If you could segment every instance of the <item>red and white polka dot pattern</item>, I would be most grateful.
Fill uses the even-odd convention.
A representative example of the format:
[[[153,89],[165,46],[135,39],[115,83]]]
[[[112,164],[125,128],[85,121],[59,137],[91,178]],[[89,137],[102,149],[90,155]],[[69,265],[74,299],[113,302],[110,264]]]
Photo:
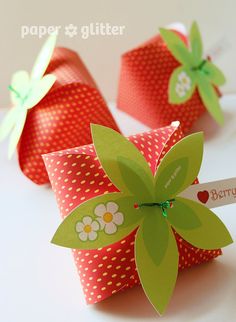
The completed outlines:
[[[94,81],[78,55],[74,52],[68,49],[62,48],[56,48],[46,73],[52,73],[57,76],[57,81],[47,95],[42,99],[40,103],[33,108],[28,113],[26,123],[18,147],[18,155],[20,167],[25,175],[37,184],[43,184],[49,182],[48,176],[41,155],[51,152],[82,145],[88,144],[92,142],[90,131],[90,123],[101,124],[114,129],[119,130],[111,114]]]
[[[144,44],[126,53],[122,56],[117,105],[122,110],[126,112],[145,124],[152,128],[156,128],[168,125],[173,121],[179,120],[184,133],[188,132],[192,125],[206,110],[200,97],[197,90],[196,90],[191,98],[186,103],[179,105],[170,104],[168,98],[168,87],[171,74],[180,64],[173,56],[167,47],[160,35],[154,37]],[[179,35],[186,44],[187,38],[179,34]]]
[[[64,218],[75,208],[81,203],[96,196],[110,192],[117,191],[104,172],[95,153],[93,144],[81,147],[57,152],[45,155],[43,157],[62,217]],[[87,303],[95,303],[104,299],[121,290],[124,290],[140,283],[136,269],[134,255],[134,245],[135,231],[123,240],[107,247],[95,250],[73,250],[73,254],[83,287]],[[159,163],[162,158],[175,143],[183,137],[177,121],[170,126],[129,137],[129,139],[141,152],[144,156],[149,164],[151,169],[154,174]],[[176,234],[179,252],[179,270],[211,260],[221,254],[221,250],[210,251],[197,249],[189,244]]]

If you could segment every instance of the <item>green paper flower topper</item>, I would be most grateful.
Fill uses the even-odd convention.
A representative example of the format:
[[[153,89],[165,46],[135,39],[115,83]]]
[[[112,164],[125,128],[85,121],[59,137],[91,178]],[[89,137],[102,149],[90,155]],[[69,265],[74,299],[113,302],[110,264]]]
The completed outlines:
[[[190,49],[187,48],[185,44],[174,31],[165,29],[160,29],[160,33],[164,40],[168,48],[176,59],[181,63],[181,66],[175,69],[170,77],[168,94],[170,103],[177,104],[182,104],[191,98],[196,88],[197,88],[200,96],[205,106],[214,119],[221,125],[223,124],[224,120],[223,114],[219,102],[219,98],[217,94],[215,86],[219,86],[224,84],[226,80],[223,74],[218,67],[209,60],[203,57],[203,49],[202,40],[197,23],[195,21],[192,25],[189,38],[190,42]]]
[[[51,74],[44,75],[53,53],[56,42],[56,34],[51,34],[42,48],[37,58],[30,75],[27,71],[20,70],[13,75],[12,82],[8,89],[11,91],[11,99],[13,106],[8,113],[0,125],[0,142],[10,134],[8,153],[9,158],[11,158],[16,148],[23,130],[28,110],[38,104],[51,88],[56,80],[55,76]]]
[[[175,286],[178,270],[179,254],[173,229],[185,240],[197,248],[212,250],[226,246],[232,243],[232,238],[223,223],[211,210],[196,202],[177,196],[191,185],[197,176],[201,165],[203,149],[203,134],[199,133],[188,136],[172,147],[162,160],[157,172],[154,177],[144,157],[136,147],[123,136],[111,129],[97,125],[92,125],[93,140],[98,158],[104,170],[113,184],[118,188],[120,192],[111,193],[99,196],[87,201],[76,208],[62,223],[52,239],[52,243],[70,248],[85,249],[95,249],[109,245],[121,240],[138,228],[135,239],[135,259],[140,280],[146,294],[155,309],[161,314],[165,311]]]

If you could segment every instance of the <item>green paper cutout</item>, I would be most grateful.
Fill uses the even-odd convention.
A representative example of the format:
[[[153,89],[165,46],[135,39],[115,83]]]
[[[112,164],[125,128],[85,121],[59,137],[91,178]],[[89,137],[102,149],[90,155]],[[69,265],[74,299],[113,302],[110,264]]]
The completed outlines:
[[[203,47],[201,35],[197,24],[196,22],[193,22],[192,26],[191,26],[189,38],[190,39],[191,51],[194,58],[194,62],[197,64],[200,64],[202,59],[203,51]]]
[[[28,110],[38,104],[48,92],[56,81],[56,77],[54,75],[50,74],[43,76],[49,63],[55,47],[56,41],[56,34],[50,35],[41,50],[32,69],[31,77],[26,71],[18,71],[13,76],[11,85],[9,87],[11,99],[13,106],[3,120],[0,126],[0,141],[6,138],[10,134],[8,153],[8,157],[11,158],[16,148],[22,133],[26,119]]]
[[[194,182],[199,172],[202,160],[203,152],[203,133],[199,132],[188,136],[184,138],[178,143],[173,146],[170,150],[164,157],[161,163],[155,176],[155,181],[156,201],[162,201],[174,198],[178,194],[183,191]]]
[[[206,62],[202,69],[210,82],[211,82],[216,86],[220,86],[225,84],[226,80],[224,75],[220,69],[215,65],[211,62],[210,61],[206,61]]]
[[[164,222],[168,227],[168,243],[164,258],[159,265],[156,265],[149,253],[146,247],[143,232],[143,227],[140,227],[137,233],[135,243],[135,257],[138,274],[145,293],[151,303],[157,312],[161,315],[165,312],[166,309],[173,292],[178,274],[178,251],[175,239],[171,228],[168,222],[167,223],[164,218]],[[162,250],[157,247],[163,243],[163,236],[156,234],[152,235],[153,239],[153,248],[152,252],[156,253]]]
[[[96,153],[101,163],[104,170],[113,184],[122,192],[129,191],[126,186],[122,177],[120,174],[120,167],[117,158],[124,158],[133,160],[141,169],[145,172],[148,179],[147,186],[153,183],[153,178],[151,170],[143,156],[135,146],[124,137],[115,131],[112,131],[108,128],[101,126],[93,124],[91,128],[92,130],[92,135]]]
[[[171,148],[162,160],[154,178],[148,165],[141,153],[136,149],[134,145],[114,130],[97,125],[92,125],[93,139],[100,163],[112,181],[122,191],[116,193],[103,195],[90,200],[78,206],[63,222],[59,227],[53,238],[52,243],[71,248],[88,249],[95,249],[117,242],[138,228],[135,239],[135,254],[137,270],[145,293],[156,310],[161,314],[165,311],[175,286],[178,270],[178,250],[173,229],[177,231],[180,236],[197,247],[209,249],[215,249],[228,245],[232,240],[226,228],[216,215],[205,207],[189,200],[177,197],[177,195],[191,185],[198,174],[201,165],[203,148],[203,133],[196,133],[184,138]],[[106,227],[108,221],[115,220],[115,210],[118,215],[116,219],[118,224],[115,229]],[[176,171],[180,166],[180,170]]]
[[[128,196],[122,193],[112,193],[108,194],[105,194],[89,200],[80,205],[79,207],[73,210],[71,214],[65,218],[62,225],[60,225],[52,240],[52,243],[66,247],[72,248],[85,249],[94,249],[107,246],[121,240],[131,233],[138,225],[142,219],[144,215],[145,211],[143,211],[141,215],[137,215],[137,211],[134,207],[136,200],[133,196]],[[100,205],[103,204],[107,205],[108,202],[112,202],[119,205],[118,212],[122,213],[124,217],[123,223],[121,225],[117,226],[117,230],[116,234],[107,234],[100,226],[98,233],[99,238],[92,242],[89,241],[85,242],[80,240],[77,233],[75,229],[76,224],[81,221],[84,216],[90,216],[94,220],[98,221],[98,217],[95,213],[95,208]]]
[[[170,78],[168,92],[169,102],[173,104],[181,104],[189,100],[192,96],[197,86],[200,96],[204,104],[208,111],[218,124],[223,125],[224,119],[219,102],[219,98],[215,90],[214,86],[219,86],[225,84],[225,77],[221,70],[208,59],[203,58],[203,48],[201,35],[197,23],[194,22],[191,28],[189,37],[190,43],[190,48],[188,49],[180,38],[174,31],[166,29],[161,29],[160,33],[164,40],[168,48],[176,59],[182,64],[174,70]]]
[[[233,241],[227,229],[221,220],[209,209],[201,204],[188,199],[178,197],[175,202],[179,203],[178,208],[181,209],[181,204],[184,204],[183,210],[189,208],[189,213],[194,213],[201,225],[197,225],[196,229],[190,228],[180,228],[180,225],[172,222],[171,223],[178,234],[191,244],[197,248],[213,250],[227,246],[233,242]],[[174,206],[169,212],[171,214],[170,221],[173,216],[178,214]]]
[[[169,29],[160,28],[159,30],[161,35],[169,49],[175,57],[182,65],[187,66],[192,66],[194,62],[193,56],[192,55],[185,44],[177,34],[175,31],[167,30]]]
[[[213,116],[218,123],[218,124],[222,125],[224,124],[224,120],[223,113],[220,106],[218,97],[215,89],[210,83],[206,77],[199,73],[197,76],[197,80],[199,93],[202,99],[204,104],[207,108],[209,113]]]
[[[145,217],[143,223],[143,237],[145,246],[153,262],[158,266],[160,265],[166,253],[168,247],[169,237],[169,231],[167,223],[164,217],[160,215],[161,210],[159,209],[161,208],[154,208],[154,210],[150,215]],[[153,243],[154,236],[161,236],[161,241],[160,239],[158,243]],[[157,251],[153,252],[153,244],[155,244],[158,249],[158,253]]]
[[[142,200],[142,202],[147,202],[151,200],[154,200],[153,191],[153,182],[149,182],[149,178],[146,173],[135,161],[121,157],[117,157],[117,160],[119,164],[120,173],[124,183],[128,190],[130,194],[137,196],[139,200]],[[142,189],[139,188],[142,187]]]

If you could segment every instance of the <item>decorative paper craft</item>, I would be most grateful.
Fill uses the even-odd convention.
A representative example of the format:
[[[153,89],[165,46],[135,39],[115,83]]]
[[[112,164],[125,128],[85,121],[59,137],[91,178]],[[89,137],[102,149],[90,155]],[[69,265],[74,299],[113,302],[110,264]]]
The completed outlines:
[[[164,126],[177,119],[181,122],[181,126],[184,132],[188,132],[194,122],[207,110],[219,124],[223,124],[223,115],[219,101],[219,92],[216,86],[225,84],[225,78],[222,72],[211,62],[210,58],[204,56],[201,36],[196,22],[194,22],[191,28],[189,38],[175,30],[160,29],[160,35],[156,36],[137,48],[126,53],[122,57],[118,99],[117,103],[118,107],[152,128]]]
[[[19,164],[24,174],[33,181],[38,184],[43,184],[49,182],[48,176],[41,155],[47,153],[90,143],[92,140],[90,132],[90,122],[97,123],[119,130],[111,114],[94,81],[79,56],[75,52],[65,48],[55,48],[56,36],[51,35],[46,42],[41,51],[37,59],[30,76],[25,71],[21,71],[14,74],[10,88],[13,105],[0,126],[0,139],[5,138],[11,131],[9,150],[9,156],[12,155],[17,144]]]
[[[56,42],[56,34],[49,36],[37,58],[30,76],[27,71],[20,70],[13,75],[12,82],[8,89],[11,91],[11,99],[13,107],[7,114],[0,127],[0,140],[2,140],[11,133],[10,138],[8,153],[9,158],[11,158],[16,148],[22,133],[25,123],[27,115],[27,111],[39,103],[52,87],[56,80],[55,75],[50,74],[44,75],[53,53]]]
[[[162,314],[166,308],[175,285],[178,270],[209,260],[221,254],[220,248],[233,242],[224,225],[215,214],[201,204],[179,196],[179,194],[193,183],[198,173],[202,158],[202,133],[195,134],[182,140],[171,148],[182,137],[176,121],[171,126],[130,137],[129,141],[113,130],[97,125],[93,127],[93,138],[96,154],[93,145],[45,155],[44,159],[62,215],[66,218],[57,231],[53,239],[53,243],[75,249],[74,254],[88,303],[94,303],[103,299],[110,295],[139,283],[139,278],[147,296],[158,312]]]

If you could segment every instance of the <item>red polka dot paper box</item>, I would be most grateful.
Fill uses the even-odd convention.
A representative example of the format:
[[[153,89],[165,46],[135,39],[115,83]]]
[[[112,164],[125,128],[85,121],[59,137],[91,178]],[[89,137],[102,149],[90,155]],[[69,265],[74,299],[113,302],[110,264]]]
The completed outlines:
[[[219,92],[217,88],[213,85],[224,82],[223,75],[218,83],[214,78],[205,80],[208,76],[208,64],[212,64],[209,59],[202,60],[202,67],[185,67],[184,64],[188,57],[188,53],[182,58],[177,50],[167,44],[163,37],[165,35],[165,39],[170,40],[162,31],[162,35],[158,34],[140,46],[123,54],[121,60],[121,66],[118,93],[117,104],[118,108],[124,111],[143,123],[152,128],[156,128],[168,125],[173,121],[179,120],[184,133],[188,132],[194,123],[207,109],[218,122],[222,124],[222,113],[219,106],[218,98]],[[163,30],[166,32],[172,32],[175,38],[176,46],[180,46],[183,51],[187,51],[187,44],[189,44],[189,40],[187,36],[178,32]],[[170,48],[176,51],[174,56]],[[199,74],[196,79],[194,72]],[[205,98],[209,95],[209,99]],[[170,96],[171,92],[173,97]]]
[[[45,155],[43,157],[62,217],[64,218],[71,213],[72,210],[85,201],[99,195],[118,191],[109,179],[103,170],[95,153],[94,145],[87,145],[81,147],[57,152]],[[134,256],[134,245],[135,231],[122,240],[107,247],[101,248],[94,250],[73,250],[74,259],[78,270],[87,303],[96,303],[118,292],[132,287],[140,283],[136,268]],[[174,122],[169,126],[136,135],[130,136],[129,140],[139,149],[146,159],[153,173],[154,173],[164,155],[168,152],[171,147],[183,137],[178,122]],[[204,250],[193,247],[176,234],[175,234],[178,246],[179,256],[179,270],[181,270],[201,263],[209,261],[221,254],[221,250]]]
[[[96,123],[119,130],[101,94],[94,81],[81,59],[76,52],[65,48],[55,48],[53,55],[45,74],[51,74],[56,76],[56,82],[43,99],[34,107],[28,111],[27,117],[18,147],[19,164],[24,174],[30,179],[38,184],[44,184],[49,182],[48,176],[41,155],[47,153],[77,146],[91,143],[90,123]]]

